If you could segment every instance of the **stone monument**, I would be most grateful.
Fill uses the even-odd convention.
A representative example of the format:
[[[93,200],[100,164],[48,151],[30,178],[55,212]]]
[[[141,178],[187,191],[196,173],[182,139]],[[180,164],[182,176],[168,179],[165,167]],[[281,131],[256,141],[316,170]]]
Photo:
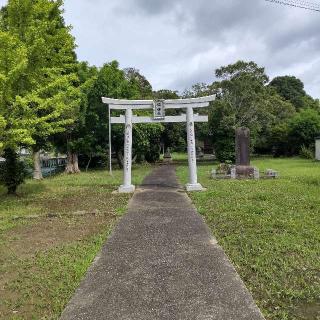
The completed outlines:
[[[163,158],[164,162],[170,162],[172,161],[172,157],[170,148],[167,148]]]
[[[201,147],[198,147],[197,150],[197,158],[202,159],[200,158],[204,158],[204,154]]]
[[[245,127],[241,127],[236,129],[236,137],[235,141],[236,147],[236,175],[240,177],[253,177],[254,175],[254,167],[250,166],[250,130]]]

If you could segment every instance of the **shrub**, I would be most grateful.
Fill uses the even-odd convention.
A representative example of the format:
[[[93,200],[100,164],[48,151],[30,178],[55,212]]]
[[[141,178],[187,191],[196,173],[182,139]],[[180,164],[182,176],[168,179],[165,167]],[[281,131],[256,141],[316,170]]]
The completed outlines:
[[[299,153],[302,158],[309,159],[314,159],[315,153],[313,148],[311,147],[307,148],[307,147],[303,145],[300,150],[300,153]]]
[[[4,158],[7,160],[0,166],[0,183],[6,186],[9,194],[16,194],[17,187],[24,182],[27,175],[26,169],[24,163],[20,161],[16,152],[16,151],[10,148],[4,149]]]
[[[149,163],[154,163],[160,159],[160,149],[158,145],[150,145],[150,146],[149,150],[145,153],[145,160]]]
[[[231,142],[223,144],[221,143],[215,145],[215,153],[217,160],[221,162],[225,162],[229,160],[232,162],[235,162],[235,150],[234,143],[232,140]]]
[[[231,171],[232,166],[232,162],[231,161],[227,161],[224,163],[220,163],[217,168],[217,173],[222,174],[229,174]]]
[[[320,129],[320,114],[316,110],[310,109],[305,109],[296,114],[289,122],[289,142],[293,149],[293,153],[298,154],[303,146],[309,149],[314,145],[315,137],[319,135]]]

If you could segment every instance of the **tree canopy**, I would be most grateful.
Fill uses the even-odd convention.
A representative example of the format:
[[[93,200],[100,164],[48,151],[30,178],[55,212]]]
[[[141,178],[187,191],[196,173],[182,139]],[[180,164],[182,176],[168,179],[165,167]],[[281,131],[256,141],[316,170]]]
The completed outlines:
[[[282,98],[275,91],[268,88],[268,78],[264,69],[253,62],[238,61],[234,64],[222,67],[216,70],[216,77],[221,80],[213,83],[212,88],[217,93],[218,99],[213,103],[213,107],[210,110],[210,120],[209,125],[211,129],[216,153],[219,160],[234,160],[235,154],[234,130],[238,127],[246,126],[251,130],[252,140],[252,148],[259,149],[265,151],[270,151],[271,147],[270,138],[271,132],[271,128],[276,125],[279,121],[283,121],[294,112],[294,108]]]
[[[76,117],[80,93],[77,85],[78,79],[74,69],[76,58],[74,51],[75,47],[75,42],[70,32],[70,27],[65,26],[62,14],[63,1],[38,0],[34,1],[26,0],[22,1],[16,0],[9,0],[7,5],[0,11],[1,41],[1,59],[2,63],[0,67],[1,80],[1,121],[6,136],[2,138],[2,146],[6,145],[13,149],[23,145],[31,146],[36,156],[34,160],[35,166],[35,178],[41,178],[39,150],[47,145],[50,136],[65,130],[67,125],[73,122]]]

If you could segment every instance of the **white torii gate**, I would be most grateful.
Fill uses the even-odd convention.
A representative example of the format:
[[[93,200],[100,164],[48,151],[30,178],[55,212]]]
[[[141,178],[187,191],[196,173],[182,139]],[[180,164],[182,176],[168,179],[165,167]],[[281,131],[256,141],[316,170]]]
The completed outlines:
[[[185,122],[187,126],[188,156],[189,172],[189,182],[186,186],[186,191],[202,191],[203,188],[197,179],[196,150],[196,146],[194,124],[196,122],[208,122],[208,116],[194,114],[194,108],[201,108],[208,107],[210,102],[215,100],[215,95],[197,98],[166,100],[129,100],[115,99],[103,97],[102,102],[109,105],[110,132],[111,134],[111,124],[125,124],[124,151],[124,171],[123,184],[119,188],[119,193],[129,193],[134,192],[135,188],[131,181],[132,157],[132,126],[136,123],[172,123]],[[154,117],[142,116],[137,116],[133,115],[133,110],[145,110],[148,109],[154,109]],[[184,109],[187,113],[177,116],[165,116],[165,109]],[[125,116],[115,117],[111,117],[111,110],[125,110]],[[111,147],[110,149],[110,161],[111,159]]]

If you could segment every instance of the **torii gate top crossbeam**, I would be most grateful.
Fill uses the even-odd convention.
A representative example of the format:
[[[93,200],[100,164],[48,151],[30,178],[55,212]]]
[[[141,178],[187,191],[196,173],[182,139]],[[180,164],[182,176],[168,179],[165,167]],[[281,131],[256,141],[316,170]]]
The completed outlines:
[[[198,98],[183,99],[163,100],[164,108],[167,109],[183,109],[188,107],[199,108],[208,107],[210,102],[214,101],[217,95],[212,95]],[[154,105],[154,100],[133,100],[115,99],[103,97],[102,99],[103,103],[108,104],[110,109],[119,110],[125,110],[129,108],[132,109],[153,109]]]

